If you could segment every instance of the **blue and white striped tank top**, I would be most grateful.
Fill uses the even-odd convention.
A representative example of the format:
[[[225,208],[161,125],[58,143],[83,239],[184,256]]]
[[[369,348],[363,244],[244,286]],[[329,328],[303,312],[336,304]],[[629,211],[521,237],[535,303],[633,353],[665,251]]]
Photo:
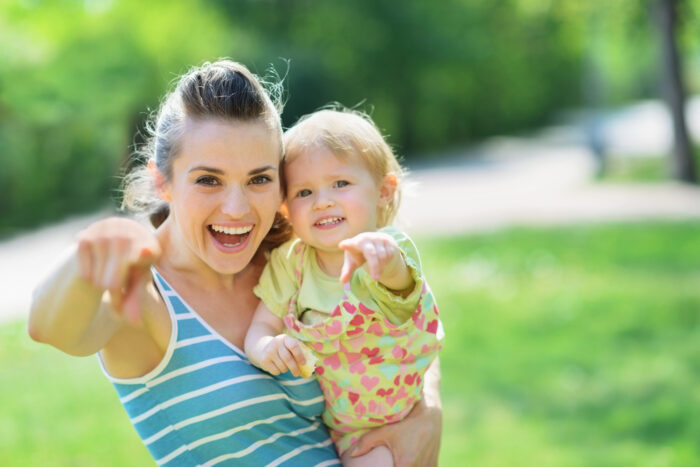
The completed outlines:
[[[103,371],[114,385],[119,397],[139,435],[158,464],[168,466],[260,465],[283,466],[340,465],[337,454],[321,417],[324,407],[323,396],[315,379],[292,378],[289,374],[273,377],[252,365],[243,352],[222,337],[185,303],[154,269],[155,282],[167,307],[173,324],[170,341],[163,360],[155,369],[140,378],[122,379],[110,377],[103,365]]]

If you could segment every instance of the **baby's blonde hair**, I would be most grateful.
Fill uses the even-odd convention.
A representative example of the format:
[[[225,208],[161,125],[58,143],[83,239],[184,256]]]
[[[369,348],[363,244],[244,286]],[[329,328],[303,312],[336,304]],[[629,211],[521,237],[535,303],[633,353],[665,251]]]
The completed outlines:
[[[378,129],[369,116],[362,112],[346,109],[324,109],[302,117],[296,124],[284,133],[285,163],[291,162],[304,151],[314,147],[323,147],[331,151],[334,155],[342,160],[357,158],[365,165],[372,175],[378,186],[382,184],[387,175],[394,175],[396,179],[396,187],[393,198],[378,214],[378,227],[384,227],[392,222],[399,208],[401,196],[401,183],[404,171],[391,148],[386,142]]]

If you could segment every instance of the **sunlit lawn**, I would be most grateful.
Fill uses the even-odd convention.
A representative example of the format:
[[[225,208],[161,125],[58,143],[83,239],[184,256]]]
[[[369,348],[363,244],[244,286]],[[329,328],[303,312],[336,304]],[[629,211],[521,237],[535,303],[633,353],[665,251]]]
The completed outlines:
[[[608,155],[605,161],[606,166],[604,173],[598,178],[602,181],[618,183],[623,182],[630,182],[643,183],[664,181],[671,180],[672,176],[672,155],[658,156],[660,155],[649,155],[645,157],[624,156]],[[700,177],[700,146],[694,149],[694,160],[697,176]]]
[[[700,240],[700,222],[663,224],[636,224],[544,230],[513,230],[495,234],[446,240],[422,239],[420,243],[426,268],[443,313],[448,338],[442,355],[445,432],[442,453],[442,465],[507,466],[681,466],[700,465]]]
[[[446,344],[442,354],[444,422],[441,466],[677,466],[700,465],[700,222],[679,222],[503,231],[499,233],[455,238],[417,238],[430,283],[438,299],[447,332]],[[0,466],[136,466],[153,464],[117,401],[114,391],[101,374],[95,358],[73,359],[27,339],[23,322],[0,325]]]

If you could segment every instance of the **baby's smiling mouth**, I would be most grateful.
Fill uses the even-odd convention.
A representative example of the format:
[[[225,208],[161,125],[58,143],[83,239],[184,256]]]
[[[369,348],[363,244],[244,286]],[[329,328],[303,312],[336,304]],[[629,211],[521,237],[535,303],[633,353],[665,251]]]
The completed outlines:
[[[326,217],[314,223],[315,226],[329,226],[340,223],[341,222],[345,220],[345,218],[343,217]]]
[[[227,247],[234,247],[244,242],[252,230],[254,225],[250,225],[238,227],[232,227],[213,224],[208,226],[208,229],[212,235],[218,242]]]

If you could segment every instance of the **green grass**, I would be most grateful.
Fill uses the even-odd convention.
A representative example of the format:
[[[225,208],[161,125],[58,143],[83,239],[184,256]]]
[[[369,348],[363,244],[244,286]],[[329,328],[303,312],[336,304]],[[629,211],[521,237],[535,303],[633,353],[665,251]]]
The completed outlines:
[[[427,275],[438,300],[448,337],[442,354],[444,421],[441,466],[677,466],[700,465],[700,241],[700,221],[512,230],[475,236],[417,238]],[[102,376],[95,358],[72,358],[28,340],[23,323],[0,325],[0,466],[136,466],[152,464],[106,379]]]
[[[677,466],[700,465],[700,235],[700,223],[681,223],[584,226],[545,230],[511,230],[493,234],[447,239],[419,239],[425,269],[442,311],[447,337],[442,355],[444,418],[443,465],[507,466]]]
[[[0,427],[0,466],[42,467],[146,466],[155,464],[130,423],[110,383],[103,377],[96,357],[77,358],[68,356],[50,347],[34,343],[27,335],[25,323],[16,322],[0,326]]]
[[[673,155],[669,154],[664,156],[632,157],[623,157],[611,155],[606,158],[605,172],[599,177],[602,182],[618,182],[651,183],[670,180],[672,179],[672,175],[671,171]],[[700,178],[700,148],[694,148],[694,158],[697,177]]]

